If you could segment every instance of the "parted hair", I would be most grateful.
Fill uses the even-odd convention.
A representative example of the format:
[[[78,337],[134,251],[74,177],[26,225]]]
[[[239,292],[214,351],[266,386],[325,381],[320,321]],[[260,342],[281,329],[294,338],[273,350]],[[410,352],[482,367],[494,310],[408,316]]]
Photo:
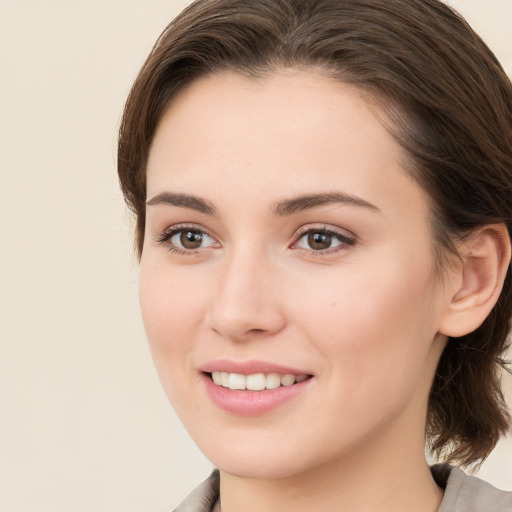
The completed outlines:
[[[457,12],[438,0],[197,0],[172,21],[158,39],[131,89],[121,121],[118,150],[118,171],[125,200],[136,216],[135,242],[139,257],[142,253],[145,227],[146,165],[151,144],[161,116],[174,96],[195,80],[217,72],[230,71],[256,77],[284,68],[307,68],[355,86],[383,112],[390,132],[405,151],[407,169],[429,196],[436,261],[442,268],[447,254],[456,252],[456,241],[478,227],[503,222],[512,237],[512,84],[493,53]],[[449,339],[438,366],[430,393],[426,435],[427,444],[439,458],[468,466],[482,462],[510,427],[510,418],[502,393],[501,380],[512,316],[512,278],[510,264],[502,292],[492,312],[478,329],[463,337]]]

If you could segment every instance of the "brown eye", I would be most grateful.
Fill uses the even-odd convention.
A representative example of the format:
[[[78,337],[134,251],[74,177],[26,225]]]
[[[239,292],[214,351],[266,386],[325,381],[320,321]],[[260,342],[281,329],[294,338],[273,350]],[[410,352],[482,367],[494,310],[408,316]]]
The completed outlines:
[[[325,250],[331,248],[332,243],[333,236],[327,233],[317,232],[310,232],[307,237],[307,242],[310,248],[316,251]]]
[[[354,245],[355,239],[336,231],[323,228],[311,229],[304,232],[303,233],[294,244],[293,248],[303,249],[317,253],[329,253],[348,248],[348,246]]]
[[[189,251],[191,252],[215,246],[216,244],[215,240],[202,230],[190,228],[177,228],[165,235],[160,239],[160,243],[178,251],[185,252]]]
[[[201,231],[185,230],[179,233],[179,240],[180,244],[183,248],[192,250],[200,248],[203,241],[204,235]]]

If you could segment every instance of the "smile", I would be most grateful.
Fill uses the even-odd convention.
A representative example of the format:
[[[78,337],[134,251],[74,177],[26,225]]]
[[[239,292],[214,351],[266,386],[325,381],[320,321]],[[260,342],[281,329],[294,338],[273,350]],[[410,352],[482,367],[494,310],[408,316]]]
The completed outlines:
[[[300,375],[286,374],[270,373],[266,374],[262,373],[257,373],[248,375],[218,371],[211,372],[211,378],[216,385],[233,390],[244,390],[255,391],[272,390],[281,387],[287,387],[306,380],[310,377],[304,374]]]
[[[314,386],[316,380],[313,375],[298,369],[261,361],[238,362],[226,360],[218,360],[203,365],[200,369],[200,375],[207,395],[213,404],[226,412],[239,416],[256,416],[268,413],[301,396]]]

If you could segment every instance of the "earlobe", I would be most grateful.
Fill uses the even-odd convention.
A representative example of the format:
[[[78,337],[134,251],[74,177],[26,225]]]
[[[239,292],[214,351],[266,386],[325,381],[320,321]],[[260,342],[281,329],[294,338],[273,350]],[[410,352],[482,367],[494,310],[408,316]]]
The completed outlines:
[[[449,302],[443,316],[439,331],[443,334],[450,337],[459,337],[472,332],[480,326],[491,311],[496,303],[501,292],[506,275],[511,259],[511,245],[506,226],[502,224],[495,224],[481,227],[465,238],[459,248],[461,262],[454,271],[457,275],[453,281],[456,285],[450,292]]]

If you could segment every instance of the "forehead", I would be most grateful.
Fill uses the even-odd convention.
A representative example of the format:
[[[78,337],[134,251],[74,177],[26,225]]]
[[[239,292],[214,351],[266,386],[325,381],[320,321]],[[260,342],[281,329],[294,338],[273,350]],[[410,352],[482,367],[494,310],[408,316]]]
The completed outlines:
[[[233,73],[217,74],[198,80],[177,95],[164,113],[155,136],[148,160],[148,197],[170,190],[207,196],[214,190],[217,199],[237,193],[252,191],[251,199],[268,197],[269,202],[280,196],[338,189],[361,196],[371,202],[394,201],[399,195],[422,202],[426,200],[422,191],[403,168],[404,154],[358,89],[318,74],[302,70],[284,70],[255,79]]]

